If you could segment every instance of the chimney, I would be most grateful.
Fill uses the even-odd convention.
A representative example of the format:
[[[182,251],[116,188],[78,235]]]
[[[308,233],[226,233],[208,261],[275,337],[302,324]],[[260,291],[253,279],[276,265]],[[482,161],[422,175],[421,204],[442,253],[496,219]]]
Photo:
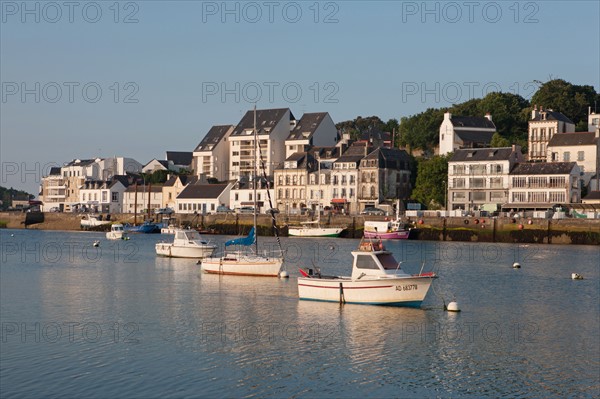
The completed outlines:
[[[445,114],[444,112],[444,120],[450,120],[452,118],[452,114],[450,112],[446,112]]]
[[[486,118],[490,121],[492,121],[492,117],[490,113],[488,111],[485,115],[485,119]]]
[[[534,105],[534,107],[532,111],[531,118],[532,120],[536,119],[537,115],[538,117],[537,105]]]

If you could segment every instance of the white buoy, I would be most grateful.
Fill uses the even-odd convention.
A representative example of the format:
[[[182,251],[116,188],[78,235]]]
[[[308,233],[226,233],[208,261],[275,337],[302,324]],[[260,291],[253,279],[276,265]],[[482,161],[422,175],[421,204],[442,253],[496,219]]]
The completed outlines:
[[[11,234],[11,237],[14,237],[14,234]]]
[[[450,312],[460,312],[460,309],[457,302],[456,301],[452,301],[446,306],[446,310]]]
[[[572,279],[575,280],[582,280],[583,278],[583,276],[578,273],[572,273]]]
[[[514,262],[512,266],[512,267],[516,269],[517,268],[521,268],[521,264],[517,262]]]
[[[279,275],[280,278],[289,278],[289,275],[287,271],[284,270],[280,272]]]
[[[99,247],[100,243],[99,241],[94,241],[93,246],[94,247]]]

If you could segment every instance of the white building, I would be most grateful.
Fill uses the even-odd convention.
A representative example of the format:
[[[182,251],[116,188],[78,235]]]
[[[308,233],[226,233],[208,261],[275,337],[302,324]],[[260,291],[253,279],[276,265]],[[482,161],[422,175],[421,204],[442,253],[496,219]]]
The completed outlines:
[[[550,140],[548,144],[547,159],[548,162],[555,162],[559,161],[564,162],[576,162],[582,174],[583,186],[587,186],[592,178],[600,169],[600,128],[594,132],[579,132],[555,134]]]
[[[115,213],[122,213],[123,209],[123,195],[126,189],[126,178],[124,175],[122,179],[116,179],[108,181],[94,180],[86,180],[79,190],[79,203],[89,211],[93,212],[114,214]]]
[[[450,112],[446,112],[439,130],[439,155],[445,155],[457,149],[470,148],[478,148],[489,147],[493,135],[496,131],[496,127],[492,121],[492,116],[488,113],[484,117],[458,116],[452,115]]]
[[[288,108],[283,109],[276,109],[256,110],[256,122],[258,145],[255,150],[254,125],[254,110],[248,111],[235,128],[229,137],[230,148],[229,165],[229,180],[239,180],[245,183],[253,179],[255,165],[259,170],[259,175],[263,173],[260,167],[261,154],[264,162],[266,176],[273,176],[274,170],[285,161],[285,141],[296,124],[295,118]]]
[[[517,210],[550,208],[556,204],[569,204],[581,202],[580,175],[580,170],[575,162],[540,162],[536,163],[520,163],[510,172],[509,203],[504,205],[503,208]]]
[[[529,123],[528,132],[528,152],[530,161],[544,161],[548,158],[547,147],[549,142],[555,134],[562,133],[569,133],[575,131],[575,124],[567,117],[561,113],[551,110],[544,110],[541,106],[538,112],[537,106],[534,106]]]
[[[188,184],[176,198],[176,205],[175,212],[181,214],[206,214],[213,213],[217,210],[218,206],[223,205],[227,206],[230,202],[230,193],[234,183],[227,183],[225,184]]]
[[[123,204],[123,213],[145,213],[149,208],[151,213],[156,209],[161,208],[163,203],[162,192],[162,185],[152,184],[141,185],[139,184],[132,184],[124,191]]]
[[[524,161],[520,146],[515,145],[511,147],[476,149],[460,149],[455,151],[448,163],[448,183],[447,206],[449,210],[460,210],[470,211],[479,210],[496,211],[509,200],[510,177],[509,173],[517,163]]]
[[[230,151],[228,138],[233,131],[234,125],[222,125],[212,127],[195,149],[193,153],[193,163],[192,168],[197,176],[203,176],[206,178],[215,178],[220,181],[225,181],[230,177],[228,172]]]

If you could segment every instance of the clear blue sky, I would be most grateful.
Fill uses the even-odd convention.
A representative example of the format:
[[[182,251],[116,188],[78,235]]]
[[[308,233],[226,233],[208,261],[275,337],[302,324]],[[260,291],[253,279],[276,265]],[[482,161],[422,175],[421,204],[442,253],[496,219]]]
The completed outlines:
[[[0,124],[1,185],[24,189],[37,194],[40,176],[50,167],[78,158],[130,156],[144,164],[153,158],[163,159],[167,150],[191,151],[213,124],[235,124],[256,100],[259,108],[289,107],[298,118],[305,112],[328,111],[336,122],[375,114],[385,120],[415,114],[431,107],[441,107],[484,96],[487,91],[502,90],[529,98],[536,88],[530,82],[561,78],[576,84],[592,85],[600,92],[600,6],[598,1],[400,2],[385,1],[285,2],[273,1],[241,2],[155,1],[37,2],[1,1],[0,73],[2,93]]]

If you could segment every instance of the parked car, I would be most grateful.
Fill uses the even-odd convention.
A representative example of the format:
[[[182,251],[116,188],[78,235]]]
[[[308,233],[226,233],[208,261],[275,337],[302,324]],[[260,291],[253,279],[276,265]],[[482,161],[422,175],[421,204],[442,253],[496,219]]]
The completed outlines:
[[[53,207],[49,209],[49,212],[54,212],[52,213],[59,212],[60,212],[60,208],[58,207]]]
[[[168,208],[161,208],[155,209],[154,213],[157,214],[171,214],[174,212],[172,208],[166,207]]]
[[[386,212],[383,210],[379,208],[371,207],[367,207],[359,214],[364,215],[382,215],[380,216],[386,215]]]
[[[246,206],[245,206],[238,209],[237,212],[241,214],[253,214],[254,212],[254,207]]]
[[[280,213],[279,209],[275,208],[270,208],[265,211],[265,214],[269,215],[270,214],[278,214]]]
[[[220,205],[222,206],[218,206],[216,210],[216,213],[233,213],[234,211],[228,207],[224,205]]]

